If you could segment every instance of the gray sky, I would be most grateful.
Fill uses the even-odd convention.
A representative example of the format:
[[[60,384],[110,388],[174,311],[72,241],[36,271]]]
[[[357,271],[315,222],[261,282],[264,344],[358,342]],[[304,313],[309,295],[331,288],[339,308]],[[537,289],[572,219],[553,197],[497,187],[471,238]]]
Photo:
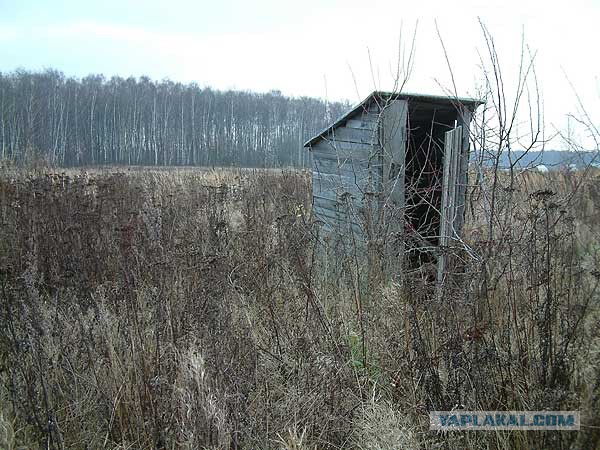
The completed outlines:
[[[439,93],[452,84],[435,26],[436,19],[451,62],[459,95],[475,95],[482,79],[479,54],[484,56],[485,45],[477,18],[481,17],[494,36],[508,90],[514,89],[517,77],[522,33],[536,57],[536,68],[543,99],[547,129],[566,127],[566,113],[577,112],[575,97],[565,77],[565,71],[598,125],[600,121],[600,60],[597,49],[600,38],[600,0],[574,0],[567,2],[528,0],[447,1],[333,0],[199,0],[105,0],[101,2],[74,0],[35,1],[29,0],[0,0],[0,70],[57,68],[68,75],[83,76],[89,73],[128,76],[147,75],[154,79],[167,78],[222,89],[240,89],[258,91],[279,90],[288,95],[326,97],[330,100],[347,99],[356,102],[374,89],[390,89],[393,85],[401,28],[403,44],[408,48],[417,19],[416,54],[412,76],[405,90],[413,92]]]

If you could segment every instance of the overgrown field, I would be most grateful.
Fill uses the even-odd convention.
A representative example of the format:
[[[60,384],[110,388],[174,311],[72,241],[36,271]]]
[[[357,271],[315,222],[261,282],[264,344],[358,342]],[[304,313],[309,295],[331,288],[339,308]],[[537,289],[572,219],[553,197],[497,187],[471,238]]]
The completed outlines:
[[[413,271],[389,282],[376,267],[358,261],[352,251],[338,254],[315,249],[322,236],[310,215],[310,178],[305,172],[176,170],[21,171],[4,169],[0,181],[0,448],[108,449],[329,449],[600,448],[600,324],[599,319],[600,176],[596,173],[502,175],[483,179],[471,188],[464,243],[454,250],[455,271],[448,276],[440,299],[425,274]],[[438,435],[428,431],[428,410],[582,410],[582,432],[475,432]]]

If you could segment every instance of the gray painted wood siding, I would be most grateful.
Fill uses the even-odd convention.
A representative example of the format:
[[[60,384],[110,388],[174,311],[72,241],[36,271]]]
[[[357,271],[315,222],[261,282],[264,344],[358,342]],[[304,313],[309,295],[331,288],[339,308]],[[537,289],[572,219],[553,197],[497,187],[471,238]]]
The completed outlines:
[[[316,219],[325,222],[328,228],[343,233],[351,231],[361,234],[369,220],[365,220],[365,202],[382,190],[383,176],[379,130],[379,109],[375,107],[364,110],[349,118],[343,125],[331,130],[318,142],[311,146],[313,173],[313,211]]]
[[[462,128],[462,139],[460,161],[461,159],[460,170],[458,176],[458,183],[459,187],[457,195],[457,209],[455,227],[457,233],[460,233],[464,222],[466,194],[468,183],[468,170],[469,156],[470,134],[470,125],[473,113],[467,108],[462,107],[456,125]]]
[[[404,100],[394,100],[386,105],[382,114],[382,125],[380,129],[382,152],[383,186],[383,194],[382,203],[383,213],[379,226],[388,238],[385,248],[388,267],[392,274],[400,274],[402,270],[402,259],[404,251],[404,241],[403,237],[404,225],[405,190],[405,157],[407,137],[408,102]]]
[[[459,198],[461,190],[459,182],[463,165],[462,161],[463,147],[463,131],[462,126],[445,133],[442,197],[440,216],[439,247],[442,247],[442,252],[439,257],[438,262],[438,272],[437,276],[438,282],[442,282],[446,268],[446,257],[444,254],[444,250],[457,235],[459,230],[456,228],[463,222],[458,220],[459,209],[457,203],[464,203],[464,199]]]
[[[400,207],[404,207],[404,168],[405,150],[407,137],[406,133],[408,110],[407,102],[402,100],[397,100],[390,103],[383,112],[382,119],[382,125],[380,133],[383,152],[382,156],[384,187],[384,191],[390,195],[392,201]]]
[[[444,255],[444,247],[450,245],[459,234],[463,225],[468,163],[469,126],[477,101],[421,96],[380,96],[374,95],[343,116],[305,144],[310,147],[313,173],[313,211],[315,218],[323,223],[323,229],[341,234],[342,239],[334,239],[338,243],[350,242],[345,238],[352,234],[366,244],[367,251],[383,249],[386,269],[393,275],[401,274],[405,248],[405,236],[406,180],[406,152],[410,145],[411,156],[424,137],[423,128],[435,123],[435,133],[432,137],[437,145],[445,137],[444,150],[435,145],[438,153],[428,162],[417,160],[418,168],[432,162],[437,173],[442,172],[442,198],[436,197],[436,206],[441,202],[439,216],[425,215],[418,217],[431,221],[432,229],[437,229],[439,219],[439,244],[441,249],[431,250],[432,255],[438,257],[438,280],[442,280],[445,271],[453,262],[452,257]],[[417,124],[414,139],[410,136],[409,117],[411,123]],[[427,235],[433,242],[438,236]],[[443,135],[443,131],[451,129],[456,126],[453,130]]]

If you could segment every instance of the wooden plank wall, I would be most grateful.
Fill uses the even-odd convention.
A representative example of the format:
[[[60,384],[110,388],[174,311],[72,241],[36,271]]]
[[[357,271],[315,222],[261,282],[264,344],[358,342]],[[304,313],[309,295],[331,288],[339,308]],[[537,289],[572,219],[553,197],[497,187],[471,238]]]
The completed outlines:
[[[365,204],[382,189],[382,168],[381,149],[379,143],[379,107],[373,104],[351,117],[343,125],[334,129],[311,147],[313,166],[313,211],[316,219],[324,222],[327,229],[344,234],[351,231],[363,238],[365,227]]]
[[[311,145],[313,172],[313,212],[316,219],[324,222],[326,230],[336,232],[344,238],[350,233],[364,241],[385,238],[385,246],[387,265],[392,274],[400,274],[402,269],[405,196],[405,158],[407,135],[408,101],[396,100],[381,105],[374,101],[366,107],[350,116],[341,124]],[[468,108],[462,108],[458,115],[456,128],[445,135],[443,186],[439,245],[445,248],[461,229],[463,221],[468,167],[469,125],[472,113]],[[442,280],[446,262],[442,249],[438,267],[438,280]]]

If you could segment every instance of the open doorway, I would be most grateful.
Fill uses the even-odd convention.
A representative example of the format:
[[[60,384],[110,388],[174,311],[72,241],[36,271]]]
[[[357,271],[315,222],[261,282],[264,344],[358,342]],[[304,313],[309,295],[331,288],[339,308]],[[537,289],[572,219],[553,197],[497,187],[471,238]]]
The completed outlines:
[[[437,261],[434,251],[438,244],[440,233],[440,215],[442,200],[444,165],[444,145],[445,133],[453,129],[456,125],[456,112],[440,109],[426,105],[416,104],[409,108],[407,142],[405,153],[405,206],[405,241],[409,267],[415,268],[428,264],[433,264]]]

